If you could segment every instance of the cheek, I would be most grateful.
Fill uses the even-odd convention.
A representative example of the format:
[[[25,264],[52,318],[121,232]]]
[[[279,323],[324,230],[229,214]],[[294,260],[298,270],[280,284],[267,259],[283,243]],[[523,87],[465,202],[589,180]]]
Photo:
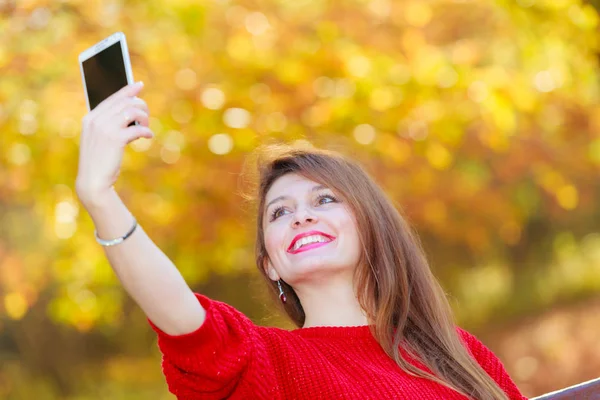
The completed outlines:
[[[277,250],[282,247],[282,240],[283,234],[280,229],[278,230],[276,226],[270,226],[264,230],[264,234],[265,246],[269,255],[274,256]]]
[[[361,248],[360,233],[359,233],[357,224],[351,216],[347,216],[343,221],[343,225],[341,227],[347,234],[349,244],[359,252]]]

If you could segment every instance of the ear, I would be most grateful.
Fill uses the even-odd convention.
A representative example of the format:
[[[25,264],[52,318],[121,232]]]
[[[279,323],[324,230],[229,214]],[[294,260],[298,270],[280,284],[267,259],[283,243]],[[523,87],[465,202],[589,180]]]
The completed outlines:
[[[264,264],[264,269],[269,278],[273,281],[277,281],[281,278],[277,272],[274,268],[271,262],[268,258],[266,258]]]

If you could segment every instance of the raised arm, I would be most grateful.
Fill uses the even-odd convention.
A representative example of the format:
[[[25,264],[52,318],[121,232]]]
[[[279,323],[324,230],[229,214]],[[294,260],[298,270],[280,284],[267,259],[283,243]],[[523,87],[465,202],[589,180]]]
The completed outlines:
[[[139,83],[127,86],[107,99],[84,117],[80,145],[80,153],[76,189],[81,202],[92,218],[99,238],[109,240],[124,236],[133,226],[134,218],[113,188],[119,173],[125,146],[138,138],[152,138],[153,134],[148,126],[148,106],[137,96],[144,84]],[[131,236],[120,244],[104,248],[109,261],[124,288],[156,326],[169,335],[182,335],[196,330],[204,323],[206,312],[173,263],[152,241],[139,225]],[[133,121],[138,121],[139,125],[127,126]]]

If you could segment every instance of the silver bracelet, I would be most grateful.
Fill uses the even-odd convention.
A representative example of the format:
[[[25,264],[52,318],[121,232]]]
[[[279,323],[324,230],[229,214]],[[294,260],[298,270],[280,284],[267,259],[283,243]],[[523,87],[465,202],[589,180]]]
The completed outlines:
[[[122,237],[110,240],[104,240],[98,237],[97,231],[94,231],[96,240],[100,245],[107,247],[113,246],[117,245],[121,243],[131,236],[133,234],[137,227],[137,221],[134,216],[133,219],[133,225],[129,231]]]

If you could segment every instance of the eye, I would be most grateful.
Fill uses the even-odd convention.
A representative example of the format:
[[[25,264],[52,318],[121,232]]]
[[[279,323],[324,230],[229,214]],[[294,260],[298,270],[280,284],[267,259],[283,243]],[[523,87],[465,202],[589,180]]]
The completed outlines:
[[[272,211],[270,215],[270,221],[273,221],[283,215],[284,215],[285,208],[283,206],[279,206]]]
[[[335,196],[334,196],[330,194],[322,194],[318,196],[317,201],[319,205],[326,204],[334,202],[338,202]]]

